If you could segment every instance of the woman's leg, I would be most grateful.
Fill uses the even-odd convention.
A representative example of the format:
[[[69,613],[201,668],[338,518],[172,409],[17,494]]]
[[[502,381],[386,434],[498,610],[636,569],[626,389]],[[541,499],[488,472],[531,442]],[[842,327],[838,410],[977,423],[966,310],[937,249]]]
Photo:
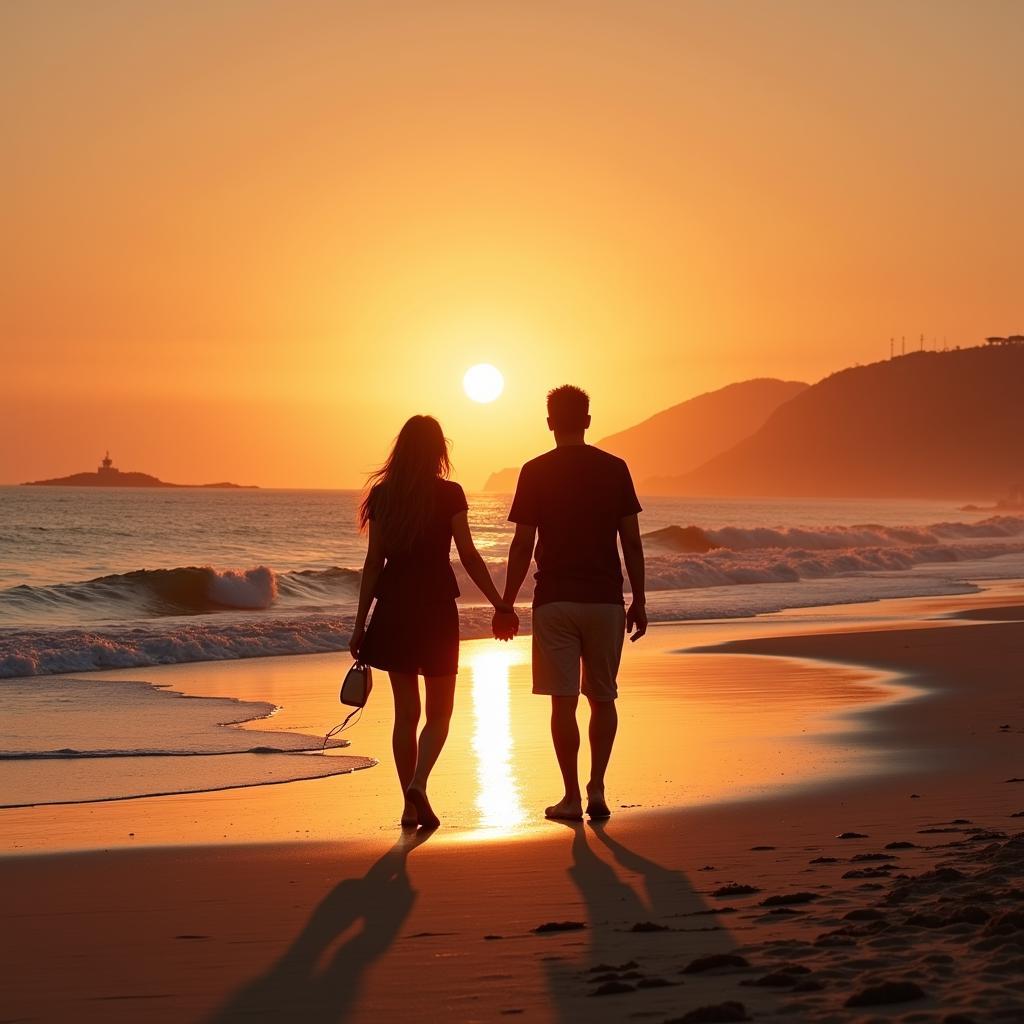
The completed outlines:
[[[400,784],[404,795],[412,781],[416,768],[418,756],[417,733],[421,711],[418,676],[409,673],[389,672],[394,700],[394,721],[392,741],[393,753]],[[402,820],[403,826],[415,826],[418,822],[415,808],[406,797]]]
[[[448,735],[451,717],[453,711],[456,675],[426,677],[426,721],[419,736],[418,755],[414,774],[408,791],[418,813],[420,826],[435,827],[439,822],[426,797],[426,792],[429,776],[437,761]]]

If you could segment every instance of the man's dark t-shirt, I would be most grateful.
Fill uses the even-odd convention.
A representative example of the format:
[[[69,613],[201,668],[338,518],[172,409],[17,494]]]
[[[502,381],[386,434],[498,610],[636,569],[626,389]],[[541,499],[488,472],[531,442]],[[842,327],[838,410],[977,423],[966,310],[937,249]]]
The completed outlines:
[[[537,526],[538,542],[535,553],[537,567],[534,606],[557,601],[622,604],[623,580],[617,542],[620,519],[642,511],[625,461],[590,445],[568,445],[555,448],[523,465],[508,519],[514,523]]]

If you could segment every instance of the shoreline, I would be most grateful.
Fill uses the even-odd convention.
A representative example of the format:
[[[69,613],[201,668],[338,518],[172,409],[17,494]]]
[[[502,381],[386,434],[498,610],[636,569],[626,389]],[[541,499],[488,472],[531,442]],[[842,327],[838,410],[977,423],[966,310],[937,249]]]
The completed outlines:
[[[719,662],[726,649],[742,659],[755,658],[750,671],[783,669],[773,651],[752,650],[743,646],[765,636],[887,630],[911,623],[923,628],[940,628],[952,621],[968,622],[984,617],[986,608],[1008,605],[1009,596],[1024,588],[1024,581],[1007,580],[985,585],[974,594],[874,601],[862,604],[802,608],[750,618],[655,623],[641,646],[626,645],[623,667],[627,699],[629,673],[649,674],[658,658],[701,655]],[[265,733],[317,734],[333,723],[338,714],[333,677],[342,673],[346,657],[313,653],[305,657],[293,655],[231,661],[189,663],[150,667],[142,680],[138,668],[69,674],[60,678],[139,685],[179,691],[184,698],[204,697],[227,698],[236,703],[263,703],[276,706],[271,714],[231,725],[231,729],[254,734],[254,748]],[[796,708],[824,735],[845,736],[851,757],[872,758],[877,762],[866,770],[885,773],[884,753],[873,731],[874,721],[892,702],[927,696],[927,689],[888,666],[820,656],[803,658],[795,654],[786,663],[813,681],[817,674],[831,675],[860,689],[854,706],[830,706],[821,690],[810,695],[817,708]],[[221,785],[199,788],[63,802],[29,802],[0,809],[0,835],[25,832],[5,844],[9,852],[27,856],[39,848],[30,837],[49,831],[49,813],[101,804],[137,805],[140,800],[178,801],[179,806],[160,815],[209,815],[200,798],[210,794],[239,792],[238,804],[248,804],[244,790],[301,786],[305,805],[318,803],[310,788],[335,775],[325,773],[323,777],[271,779],[243,786]],[[511,686],[529,694],[527,636],[506,647],[469,642],[462,645],[473,653],[464,657],[459,690],[477,696],[479,667],[472,662],[478,650],[483,658],[484,685],[491,687]],[[385,784],[370,787],[380,793],[390,782],[386,680],[378,680],[378,695],[367,710],[382,726],[369,735],[364,727],[348,735],[346,754],[363,755],[352,762],[383,761],[372,775],[388,777]],[[532,733],[540,733],[528,756],[551,760],[541,703],[529,695],[504,715],[531,719]],[[118,834],[120,821],[131,819],[130,811],[101,831],[103,848],[142,847],[138,828],[128,823]],[[313,839],[328,839],[330,832],[300,827],[307,823],[297,820],[295,829],[273,828],[272,841],[290,841],[297,835],[312,834]],[[177,837],[177,842],[222,842],[218,829],[215,835]],[[391,827],[386,817],[373,828],[372,815],[361,831],[371,835]],[[247,827],[246,841],[261,841],[262,824],[257,820]],[[88,832],[96,832],[96,813],[74,821]],[[675,685],[662,664],[654,667],[663,684]],[[747,794],[718,792],[716,800],[743,800]],[[11,824],[11,815],[25,811],[44,822],[36,825],[31,816]],[[463,833],[473,831],[473,823],[465,820],[453,824]],[[769,787],[759,795],[765,798],[790,785]],[[839,771],[829,777],[854,778],[861,772]],[[795,685],[789,672],[781,671],[786,687]],[[677,807],[693,806],[690,798],[668,804]],[[631,813],[642,813],[653,805],[647,801],[645,808],[630,806]],[[245,758],[246,751],[240,751],[218,757]],[[770,697],[777,680],[765,679]],[[59,840],[41,847],[52,849],[65,845]],[[809,784],[820,787],[827,784],[817,776]],[[735,697],[740,704],[749,698],[742,692]],[[622,702],[624,715],[629,713],[630,701]],[[463,729],[462,746],[471,745]],[[490,737],[509,744],[509,736]],[[676,712],[670,704],[663,709],[668,715]],[[484,707],[475,708],[477,715],[490,712]],[[325,678],[327,682],[310,686],[309,682]],[[306,688],[296,694],[295,682]],[[189,802],[200,797],[198,808]],[[441,774],[439,785],[449,783]],[[843,730],[844,720],[853,726]],[[52,759],[40,759],[46,767]],[[456,728],[454,741],[461,742]]]
[[[348,758],[347,761],[369,762],[352,764],[347,767],[339,768],[321,776],[308,776],[297,778],[286,778],[263,781],[227,783],[221,786],[212,786],[200,789],[183,790],[177,789],[164,792],[147,792],[143,794],[132,794],[68,800],[53,800],[24,803],[0,804],[0,811],[11,810],[24,810],[43,807],[56,808],[77,807],[85,805],[113,803],[136,800],[153,800],[168,797],[198,795],[285,785],[341,776],[375,767],[380,763],[373,759]],[[7,856],[34,856],[38,851],[0,852],[0,858]],[[71,849],[65,851],[52,851],[74,853],[87,851]],[[190,755],[195,756],[238,756],[228,754],[224,755]]]
[[[77,678],[109,672],[162,670],[167,666],[207,665],[227,661],[257,662],[263,659],[346,653],[347,643],[327,634],[348,635],[353,609],[273,616],[269,608],[261,618],[247,619],[236,609],[199,615],[164,616],[127,622],[63,623],[48,625],[14,624],[0,627],[0,684],[37,679]],[[835,610],[893,602],[982,595],[987,585],[1011,584],[1022,577],[1016,574],[975,580],[966,578],[929,584],[927,574],[910,593],[896,586],[897,593],[886,592],[881,577],[871,577],[881,589],[877,593],[831,598],[780,597],[761,608],[730,612],[728,604],[752,590],[777,596],[788,589],[798,596],[807,581],[760,583],[650,592],[648,603],[651,626],[685,626],[707,622],[746,622],[789,612]],[[122,644],[127,634],[135,644],[141,637],[158,646],[175,641],[175,631],[184,627],[192,634],[210,629],[218,645],[234,643],[243,651],[207,657],[169,658],[163,649],[156,661]],[[49,641],[55,636],[102,649],[102,658],[117,662],[80,667],[82,651],[69,655],[76,664],[67,668],[48,667],[26,672],[36,657],[12,652],[15,643]],[[491,639],[489,624],[492,609],[488,604],[460,601],[460,643]],[[675,603],[684,595],[698,592],[726,607],[721,615],[704,608],[694,615],[679,616],[673,608],[667,618],[658,618],[659,597]],[[516,607],[522,625],[518,637],[529,638],[533,611],[528,603]],[[276,641],[265,638],[266,628],[286,629],[289,635]],[[840,585],[840,577],[816,581],[819,586]],[[197,638],[190,634],[186,642],[193,645]],[[263,649],[255,650],[244,645],[254,643]]]
[[[812,609],[737,623],[731,620],[654,625],[641,645],[627,645],[623,663],[622,733],[616,750],[622,792],[629,794],[630,816],[657,808],[680,808],[767,795],[812,783],[887,771],[884,754],[870,743],[871,719],[858,716],[918,693],[890,672],[849,665],[696,653],[690,649],[718,638],[785,632],[802,622],[810,629],[834,627],[836,610]],[[384,678],[360,725],[348,735],[346,754],[380,760],[377,771],[349,774],[327,794],[319,781],[296,780],[258,795],[230,787],[93,803],[45,803],[0,811],[0,833],[14,837],[7,845],[19,853],[68,846],[113,848],[224,842],[220,819],[227,812],[241,841],[327,840],[340,833],[350,838],[386,833],[391,827],[390,703]],[[435,774],[434,787],[448,795],[447,833],[484,839],[533,833],[545,828],[534,812],[557,781],[547,728],[547,704],[530,694],[529,639],[524,636],[506,646],[483,641],[466,643],[450,742]],[[275,714],[235,725],[259,746],[263,733],[317,734],[337,720],[336,682],[348,661],[334,654],[160,666],[143,674],[134,669],[85,673],[65,678],[170,688],[188,698],[211,697],[279,705]],[[642,732],[646,724],[680,715],[700,717],[705,735],[699,751],[679,755],[676,730],[666,730],[649,749]],[[717,767],[719,749],[741,742],[745,752],[730,774]],[[665,779],[649,780],[644,763],[653,755],[664,766]],[[346,814],[323,816],[324,798],[345,801]],[[861,619],[846,607],[838,619],[850,628]],[[757,711],[767,695],[778,707]]]

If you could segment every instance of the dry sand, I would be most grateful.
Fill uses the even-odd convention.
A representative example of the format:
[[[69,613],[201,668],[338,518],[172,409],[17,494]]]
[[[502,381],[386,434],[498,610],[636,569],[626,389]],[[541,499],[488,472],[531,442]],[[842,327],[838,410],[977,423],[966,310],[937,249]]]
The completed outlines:
[[[820,614],[788,617],[789,638],[765,621],[652,632],[651,655],[630,652],[629,672],[665,670],[656,692],[682,670],[686,679],[749,665],[760,689],[727,688],[715,716],[711,691],[689,705],[648,694],[628,720],[614,773],[620,798],[637,778],[663,795],[657,808],[621,808],[605,827],[537,823],[530,811],[552,776],[530,722],[521,726],[533,739],[503,760],[477,755],[475,791],[454,766],[446,778],[464,803],[486,793],[523,810],[525,820],[503,829],[479,808],[429,837],[401,837],[391,826],[349,830],[346,841],[323,838],[332,828],[365,814],[358,801],[311,822],[312,842],[215,844],[211,815],[229,813],[240,841],[259,836],[260,813],[271,835],[283,838],[327,791],[390,805],[387,765],[342,778],[224,794],[4,812],[0,826],[25,849],[113,846],[122,848],[9,857],[0,862],[4,899],[2,1020],[78,1021],[492,1020],[510,1014],[533,1020],[726,1020],[789,1014],[793,1020],[1024,1021],[1024,841],[1010,838],[1024,802],[1024,729],[1024,591],[1005,587],[978,600],[890,602],[852,629]],[[745,715],[773,716],[771,682],[789,680],[779,697],[784,714],[805,715],[807,702],[797,699],[810,663],[831,689],[832,727],[808,721],[775,743],[797,778],[769,779],[770,749]],[[738,735],[764,751],[746,762],[740,746],[700,741],[733,713]],[[674,742],[672,770],[713,773],[713,784],[657,778]],[[126,850],[126,812],[152,842],[193,844]],[[711,653],[663,654],[664,649],[730,637],[747,636]],[[508,757],[521,757],[528,780],[508,803]],[[968,607],[971,618],[919,620]],[[467,727],[462,742],[499,742]],[[747,783],[721,788],[742,766]],[[712,1005],[719,1015],[685,1016]]]

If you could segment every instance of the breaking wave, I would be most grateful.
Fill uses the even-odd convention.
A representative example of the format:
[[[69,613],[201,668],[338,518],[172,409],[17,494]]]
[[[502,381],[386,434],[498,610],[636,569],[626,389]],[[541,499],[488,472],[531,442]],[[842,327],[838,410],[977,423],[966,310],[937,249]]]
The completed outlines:
[[[802,549],[810,551],[830,551],[861,548],[930,547],[950,542],[1005,538],[1024,538],[1024,516],[996,516],[975,523],[945,522],[922,527],[909,526],[886,526],[875,524],[848,526],[822,526],[814,529],[799,527],[702,529],[696,526],[671,526],[645,535],[645,540],[664,548],[689,553],[704,553],[714,550],[748,551],[764,549]]]
[[[0,591],[0,616],[23,621],[73,616],[77,619],[101,620],[106,618],[175,616],[236,610],[265,610],[276,604],[299,606],[306,603],[318,606],[354,595],[360,575],[354,570],[337,567],[321,570],[301,570],[277,574],[265,565],[248,569],[217,570],[206,565],[167,569],[143,569],[84,581],[41,586],[23,585]]]
[[[808,581],[862,574],[901,572],[923,565],[973,561],[1024,552],[1024,517],[1000,516],[975,523],[940,523],[925,527],[893,527],[877,525],[831,526],[816,528],[738,528],[708,529],[673,526],[645,535],[648,558],[648,587],[653,590],[677,590],[740,585]]]
[[[168,627],[156,624],[124,628],[21,630],[0,634],[0,678],[216,660],[227,660],[289,654],[320,653],[345,649],[351,629],[351,618],[319,616],[247,620],[235,622],[213,622],[177,623]]]
[[[177,621],[93,628],[25,629],[0,631],[0,679],[183,663],[346,651],[353,621],[352,613],[345,615],[301,615],[285,617]],[[462,609],[462,630],[464,638],[489,636],[491,608],[471,607]]]

